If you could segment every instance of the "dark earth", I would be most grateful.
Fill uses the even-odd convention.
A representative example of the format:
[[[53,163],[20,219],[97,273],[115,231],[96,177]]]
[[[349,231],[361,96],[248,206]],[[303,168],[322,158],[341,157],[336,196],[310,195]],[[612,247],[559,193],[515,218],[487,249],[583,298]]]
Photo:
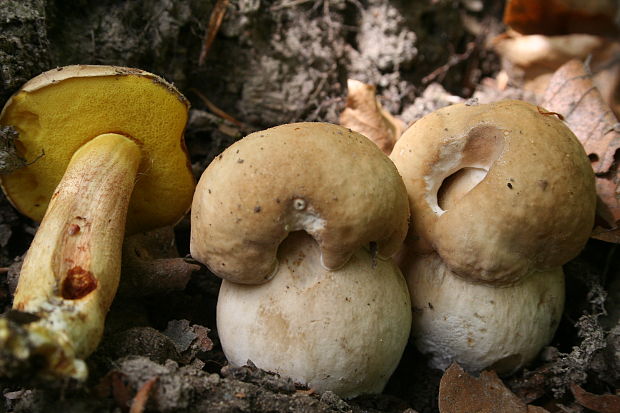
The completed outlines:
[[[72,64],[107,64],[140,68],[163,76],[187,96],[193,106],[185,138],[197,179],[213,157],[234,141],[255,130],[293,121],[326,121],[336,123],[346,101],[346,78],[352,78],[375,85],[383,107],[408,123],[437,108],[452,103],[449,97],[492,99],[526,96],[517,88],[489,96],[482,84],[484,78],[496,75],[501,62],[487,46],[488,39],[505,30],[501,22],[503,0],[230,0],[220,28],[201,65],[200,57],[216,0],[1,0],[0,7],[0,103],[4,103],[25,81],[50,68]],[[219,280],[189,257],[189,219],[172,228],[126,242],[121,289],[107,320],[105,336],[98,351],[88,359],[91,374],[87,383],[41,383],[33,378],[1,380],[0,412],[127,412],[138,390],[148,395],[147,411],[182,412],[438,412],[438,390],[442,372],[427,368],[424,357],[409,347],[383,394],[344,400],[330,392],[318,394],[286,379],[250,366],[230,369],[220,348],[214,319]],[[503,381],[526,402],[544,406],[554,399],[572,412],[587,411],[575,405],[568,386],[573,382],[596,394],[614,393],[620,382],[620,259],[616,245],[591,239],[582,254],[567,265],[567,307],[555,339],[531,368]],[[27,250],[38,225],[20,216],[0,193],[0,307],[9,310],[22,256]]]

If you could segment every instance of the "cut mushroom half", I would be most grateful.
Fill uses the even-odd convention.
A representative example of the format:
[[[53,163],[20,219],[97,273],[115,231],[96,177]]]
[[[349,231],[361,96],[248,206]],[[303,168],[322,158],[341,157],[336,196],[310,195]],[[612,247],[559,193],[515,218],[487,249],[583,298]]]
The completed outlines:
[[[136,69],[105,66],[70,66],[43,73],[26,84],[7,102],[0,116],[0,124],[13,127],[20,134],[16,144],[22,158],[29,159],[42,152],[46,154],[34,163],[0,178],[6,196],[21,213],[41,223],[24,261],[12,308],[37,315],[38,320],[18,327],[5,319],[0,323],[0,349],[6,362],[19,365],[42,378],[85,378],[87,373],[83,359],[93,352],[101,338],[105,316],[117,289],[119,280],[122,242],[126,233],[135,233],[174,223],[188,210],[193,192],[194,182],[183,141],[183,134],[188,114],[188,102],[174,87],[156,75]],[[4,375],[21,374],[19,369],[13,369]]]

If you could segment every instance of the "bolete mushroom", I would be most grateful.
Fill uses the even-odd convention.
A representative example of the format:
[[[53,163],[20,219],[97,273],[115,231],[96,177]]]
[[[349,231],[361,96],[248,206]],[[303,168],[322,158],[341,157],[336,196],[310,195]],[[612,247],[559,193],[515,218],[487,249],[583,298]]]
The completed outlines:
[[[217,316],[218,332],[225,353],[231,365],[240,366],[251,360],[259,367],[286,375],[319,391],[331,390],[345,397],[381,391],[402,355],[409,334],[411,313],[406,285],[398,269],[388,258],[398,250],[407,231],[408,205],[404,184],[391,161],[368,138],[339,126],[323,123],[295,123],[253,133],[229,147],[209,165],[199,181],[192,206],[191,252],[193,257],[204,263],[216,274],[224,279],[219,295]]]
[[[412,228],[403,253],[403,271],[408,280],[414,308],[412,335],[419,349],[431,355],[431,364],[442,369],[455,360],[473,372],[492,366],[500,372],[509,373],[531,361],[543,345],[550,341],[557,326],[564,300],[562,265],[577,255],[587,241],[593,225],[596,200],[593,171],[584,150],[574,135],[555,114],[521,101],[503,101],[486,105],[458,104],[441,109],[419,120],[407,130],[396,144],[391,156],[406,184],[413,218]]]
[[[14,310],[35,314],[39,319],[19,327],[4,319],[0,321],[0,350],[5,361],[28,363],[36,358],[38,376],[45,378],[65,377],[86,378],[86,369],[83,360],[96,348],[103,332],[104,319],[118,286],[122,243],[125,235],[175,223],[188,210],[195,185],[182,138],[188,114],[188,102],[174,87],[157,76],[140,70],[105,66],[70,66],[45,72],[25,84],[6,104],[0,116],[0,125],[10,125],[19,132],[17,147],[23,159],[32,159],[42,152],[44,156],[27,166],[1,177],[1,185],[7,197],[20,212],[33,219],[42,221],[24,261],[13,303]]]

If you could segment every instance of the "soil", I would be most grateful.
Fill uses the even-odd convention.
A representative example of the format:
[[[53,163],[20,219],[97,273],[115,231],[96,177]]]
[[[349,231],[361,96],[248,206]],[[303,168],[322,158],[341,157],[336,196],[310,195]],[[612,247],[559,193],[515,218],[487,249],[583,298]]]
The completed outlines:
[[[254,130],[295,121],[324,121],[336,123],[346,100],[346,78],[352,78],[375,85],[383,107],[408,123],[439,107],[474,96],[484,100],[507,96],[528,99],[519,89],[508,89],[501,94],[485,89],[483,79],[496,75],[500,60],[486,47],[486,40],[503,30],[501,19],[503,0],[472,0],[230,0],[221,26],[203,64],[198,63],[216,0],[6,0],[0,3],[0,104],[30,78],[49,68],[71,64],[107,64],[135,67],[154,72],[174,83],[192,103],[186,140],[196,178],[216,155],[236,140]],[[409,346],[383,394],[343,400],[329,391],[320,395],[289,380],[251,366],[230,369],[220,348],[214,319],[219,279],[189,258],[189,219],[185,219],[171,231],[151,237],[177,241],[174,250],[149,247],[149,254],[158,259],[143,265],[128,252],[121,290],[108,316],[105,336],[98,351],[89,358],[90,377],[87,383],[41,383],[31,380],[0,380],[4,400],[0,402],[0,412],[127,412],[136,394],[147,395],[147,411],[269,412],[438,412],[437,395],[442,372],[426,367],[425,358]],[[574,382],[595,393],[614,392],[620,381],[620,287],[618,251],[614,245],[592,239],[583,253],[566,267],[568,288],[566,313],[555,339],[535,364],[505,381],[521,399],[542,405],[554,399],[575,408],[568,388]],[[0,193],[0,269],[0,299],[0,309],[9,310],[21,263],[38,225],[20,216]],[[166,273],[182,275],[168,279],[165,288],[157,288],[149,274],[166,277]],[[141,283],[151,283],[139,293],[131,293]]]

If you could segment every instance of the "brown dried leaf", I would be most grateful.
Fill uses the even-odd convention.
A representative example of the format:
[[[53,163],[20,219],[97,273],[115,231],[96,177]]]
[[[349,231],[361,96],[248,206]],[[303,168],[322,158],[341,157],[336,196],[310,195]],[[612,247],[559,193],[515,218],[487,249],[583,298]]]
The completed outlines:
[[[614,0],[547,0],[543,1],[537,0],[508,0],[506,6],[504,14],[504,22],[517,31],[529,34],[545,34],[549,35],[575,33],[588,33],[609,36],[617,36],[620,32],[618,22],[614,19],[618,11],[618,2]]]
[[[439,409],[441,413],[469,413],[473,412],[504,413],[544,413],[548,411],[540,407],[527,405],[508,389],[493,371],[483,371],[478,378],[468,375],[458,364],[454,363],[446,370],[441,380],[439,391]]]
[[[617,167],[615,163],[616,153],[620,147],[620,133],[617,119],[593,83],[589,71],[580,60],[571,60],[558,69],[551,79],[543,98],[541,105],[546,109],[563,115],[568,125],[584,146],[586,152],[592,161],[592,166],[597,176],[596,183],[599,202],[597,213],[602,220],[607,223],[608,229],[599,228],[594,230],[594,237],[613,242],[620,242],[620,230],[616,230],[620,219],[620,206]]]
[[[591,76],[582,62],[578,60],[571,60],[558,69],[552,78],[545,93],[541,105],[548,110],[563,114],[567,123],[583,144],[589,156],[595,158],[592,165],[595,173],[602,174],[610,171],[616,150],[620,147],[620,135],[613,128],[618,121],[604,101],[597,89],[592,82]]]
[[[402,133],[405,126],[403,122],[395,118],[382,108],[376,97],[374,86],[368,85],[353,79],[349,79],[347,83],[348,87],[347,105],[340,115],[339,120],[341,125],[362,134],[370,139],[387,154],[390,153],[395,143]]]
[[[620,43],[596,36],[585,34],[572,34],[560,36],[524,35],[511,30],[495,38],[493,42],[493,48],[502,58],[502,66],[511,83],[542,96],[552,75],[560,66],[573,59],[585,60],[590,58],[590,66],[592,70],[594,83],[599,89],[605,100],[613,109],[617,110],[620,79]]]
[[[543,71],[544,68],[556,69],[562,64],[573,58],[584,58],[602,49],[607,43],[603,38],[585,34],[574,34],[562,36],[524,35],[509,31],[494,40],[494,49],[503,57],[515,64],[522,67],[530,67],[537,66],[538,71]]]
[[[586,408],[594,411],[598,413],[616,413],[620,412],[620,396],[611,394],[599,395],[593,394],[586,391],[574,383],[571,387],[571,391],[576,399],[577,403]]]
[[[190,321],[183,319],[181,320],[173,320],[169,321],[166,329],[163,333],[173,341],[178,352],[182,357],[181,361],[185,363],[189,363],[195,358],[198,353],[209,351],[213,348],[213,342],[208,336],[210,329],[200,325],[195,324],[190,326]]]
[[[197,340],[191,346],[198,351],[204,352],[212,350],[213,346],[212,340],[208,337],[208,333],[211,331],[209,328],[199,325],[194,324],[192,327],[193,332],[197,335]]]

